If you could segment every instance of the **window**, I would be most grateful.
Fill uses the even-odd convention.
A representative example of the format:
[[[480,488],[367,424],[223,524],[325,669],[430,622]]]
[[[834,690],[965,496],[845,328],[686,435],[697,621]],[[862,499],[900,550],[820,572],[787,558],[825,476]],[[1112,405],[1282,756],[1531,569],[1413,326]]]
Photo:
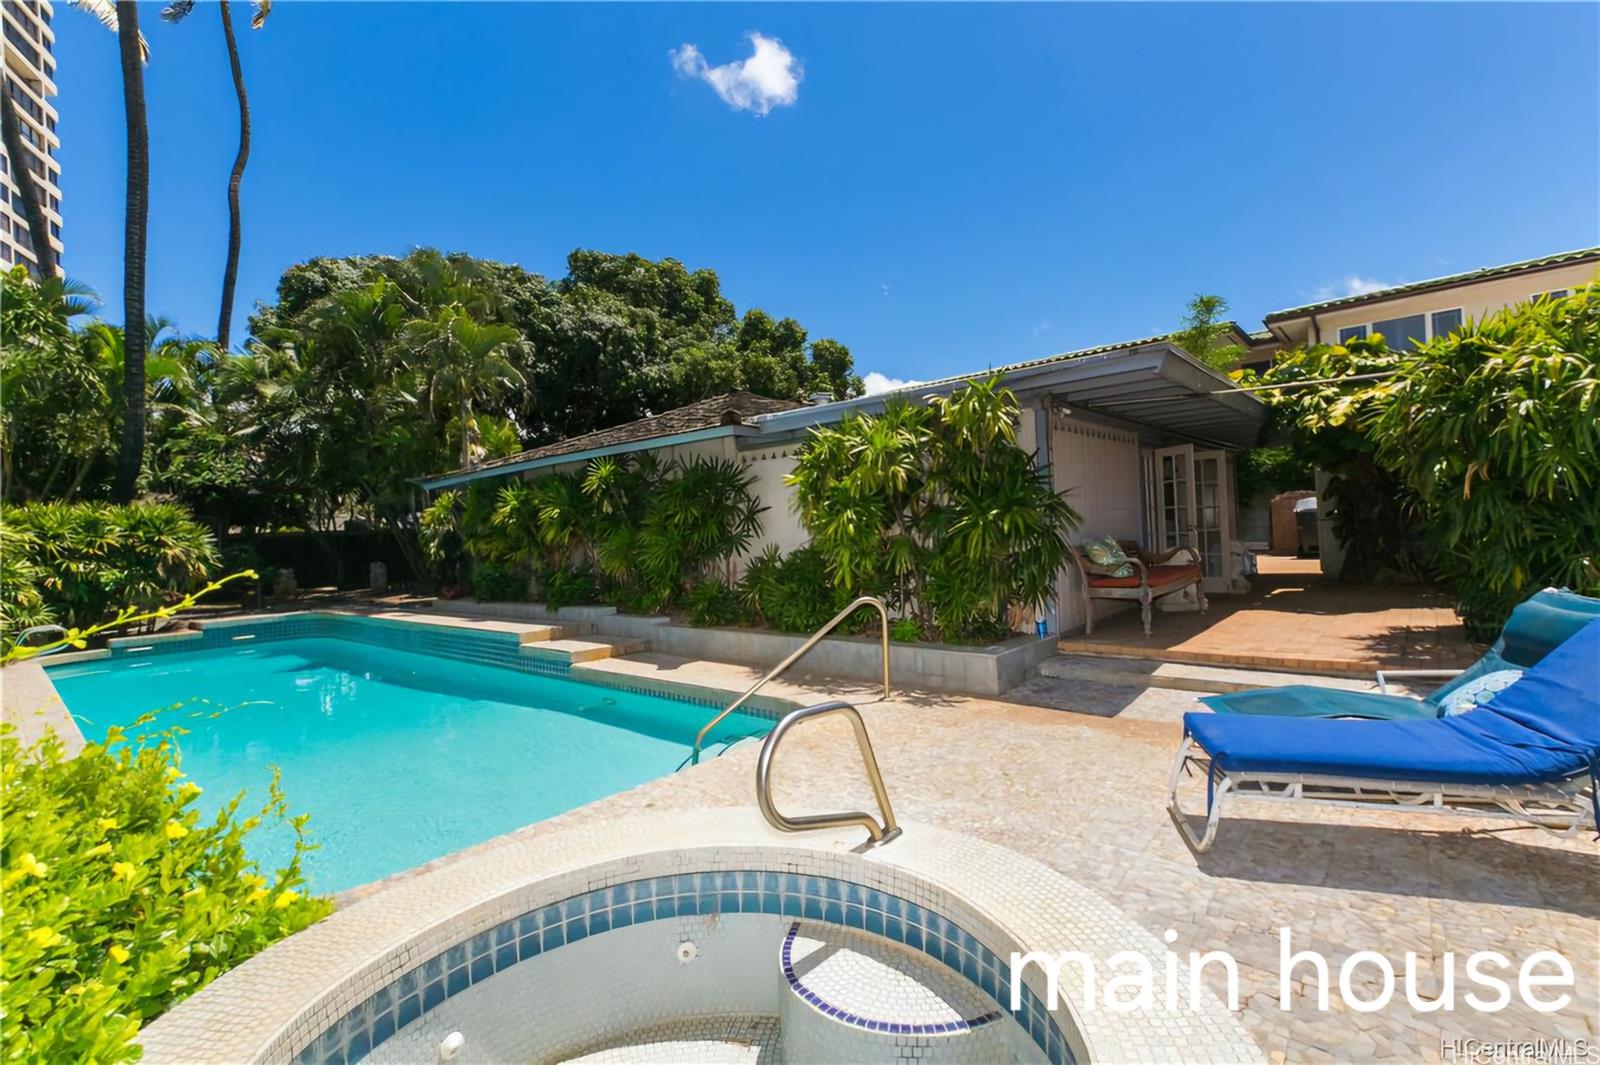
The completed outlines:
[[[50,226],[51,235],[59,239],[61,236],[61,229],[59,224],[52,222],[51,221]]]
[[[54,195],[49,195],[49,208],[59,214],[60,212],[60,198]]]
[[[4,241],[0,241],[0,260],[9,263],[13,262],[13,256],[10,244]]]
[[[1391,350],[1408,351],[1413,349],[1417,343],[1426,340],[1426,315],[1418,314],[1374,322],[1371,328],[1373,333],[1382,334]]]
[[[1463,321],[1463,311],[1459,309],[1433,312],[1431,316],[1431,337],[1436,338],[1448,335],[1459,329]]]
[[[1354,339],[1365,339],[1368,334],[1368,328],[1364,325],[1348,327],[1339,329],[1339,343],[1343,345]]]
[[[1533,294],[1530,298],[1530,302],[1537,301],[1543,299],[1558,299],[1563,298],[1569,295],[1570,291],[1566,289],[1559,289],[1546,292]]]

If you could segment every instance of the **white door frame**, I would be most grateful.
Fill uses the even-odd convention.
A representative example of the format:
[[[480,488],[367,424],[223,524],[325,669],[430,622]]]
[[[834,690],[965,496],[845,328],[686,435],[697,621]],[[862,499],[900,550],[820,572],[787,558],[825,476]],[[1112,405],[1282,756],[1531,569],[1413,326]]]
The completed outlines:
[[[1214,529],[1201,525],[1201,511],[1198,506],[1191,512],[1195,529],[1195,548],[1204,555],[1204,540],[1214,533],[1218,538],[1218,564],[1215,573],[1208,572],[1203,582],[1204,591],[1211,594],[1221,594],[1231,591],[1233,561],[1230,545],[1233,538],[1233,515],[1232,486],[1228,468],[1228,453],[1220,448],[1194,451],[1194,461],[1191,467],[1191,492],[1198,489],[1200,463],[1209,460],[1216,460],[1216,520]]]

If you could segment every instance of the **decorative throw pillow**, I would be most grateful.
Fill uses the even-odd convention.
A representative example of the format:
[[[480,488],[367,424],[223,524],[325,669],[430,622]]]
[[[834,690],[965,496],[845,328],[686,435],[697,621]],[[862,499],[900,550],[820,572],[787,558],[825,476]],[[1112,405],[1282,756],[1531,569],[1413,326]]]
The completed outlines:
[[[1127,556],[1115,539],[1110,536],[1090,541],[1085,546],[1085,552],[1091,561],[1097,565],[1111,567],[1110,576],[1118,578],[1132,576],[1136,568],[1127,560]]]
[[[1454,690],[1441,701],[1443,716],[1452,716],[1473,710],[1489,702],[1495,695],[1509,687],[1522,677],[1523,671],[1515,668],[1490,672],[1474,679]]]

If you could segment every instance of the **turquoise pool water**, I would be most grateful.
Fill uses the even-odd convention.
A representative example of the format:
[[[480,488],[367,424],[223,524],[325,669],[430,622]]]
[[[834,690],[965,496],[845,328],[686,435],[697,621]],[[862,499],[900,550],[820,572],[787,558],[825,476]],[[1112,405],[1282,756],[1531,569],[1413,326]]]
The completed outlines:
[[[87,737],[100,740],[111,725],[126,725],[148,711],[167,708],[149,728],[178,724],[191,731],[179,740],[184,772],[205,789],[199,801],[211,813],[243,790],[247,811],[265,801],[271,766],[279,766],[291,812],[310,812],[309,834],[322,846],[306,860],[312,889],[329,893],[364,883],[673,772],[690,752],[695,733],[716,711],[706,706],[336,638],[296,638],[198,651],[124,657],[52,667],[48,674]],[[278,867],[292,851],[292,833],[280,826],[263,826],[252,853],[266,871]],[[734,713],[712,735],[718,741],[767,731],[771,720]]]

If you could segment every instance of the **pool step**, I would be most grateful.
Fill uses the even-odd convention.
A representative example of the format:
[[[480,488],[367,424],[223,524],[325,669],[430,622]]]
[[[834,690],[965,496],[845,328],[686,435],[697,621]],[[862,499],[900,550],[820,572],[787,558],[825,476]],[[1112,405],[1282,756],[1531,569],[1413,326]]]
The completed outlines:
[[[572,664],[588,662],[606,658],[617,657],[638,653],[647,649],[647,644],[643,641],[631,638],[590,635],[580,639],[568,638],[552,639],[539,642],[524,642],[520,647],[521,654],[534,657],[547,658]]]
[[[777,1017],[728,1015],[721,1016],[688,1017],[659,1023],[610,1037],[602,1045],[557,1059],[570,1065],[659,1065],[665,1063],[688,1065],[779,1065],[782,1061]]]
[[[1012,1061],[1013,1055],[1007,1014],[976,986],[938,961],[880,938],[835,925],[796,921],[789,928],[780,949],[780,966],[786,986],[779,1013],[784,1053],[792,1061],[878,1062],[913,1056],[920,1062]]]

